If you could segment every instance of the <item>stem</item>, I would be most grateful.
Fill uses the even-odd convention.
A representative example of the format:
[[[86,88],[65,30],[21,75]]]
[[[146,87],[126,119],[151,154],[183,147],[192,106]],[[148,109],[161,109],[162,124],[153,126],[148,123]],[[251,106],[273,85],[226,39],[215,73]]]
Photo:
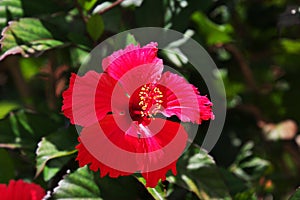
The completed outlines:
[[[108,7],[104,9],[97,13],[99,14],[101,14],[99,15],[103,14],[109,10],[110,10],[123,2],[125,0],[118,0],[113,3]]]
[[[87,23],[88,19],[84,14],[81,6],[79,5],[78,0],[75,0],[75,4],[77,9],[78,9],[80,15],[85,24]]]

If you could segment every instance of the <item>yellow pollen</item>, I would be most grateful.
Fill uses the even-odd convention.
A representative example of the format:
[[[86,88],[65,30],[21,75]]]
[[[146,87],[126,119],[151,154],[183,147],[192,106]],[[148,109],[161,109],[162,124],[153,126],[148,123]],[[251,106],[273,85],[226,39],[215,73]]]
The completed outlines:
[[[142,111],[140,111],[141,118],[142,117],[148,117],[153,118],[156,113],[161,109],[161,105],[163,102],[163,100],[161,98],[163,97],[162,93],[158,87],[153,87],[152,83],[147,85],[144,85],[142,86],[138,95],[140,100],[138,104],[140,107]]]

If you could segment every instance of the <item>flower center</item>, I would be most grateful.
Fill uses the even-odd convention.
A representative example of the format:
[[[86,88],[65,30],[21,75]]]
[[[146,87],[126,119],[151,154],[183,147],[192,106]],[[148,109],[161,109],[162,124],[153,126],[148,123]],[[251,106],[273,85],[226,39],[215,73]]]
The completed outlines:
[[[154,118],[152,117],[161,109],[161,105],[164,101],[162,99],[163,95],[159,88],[155,84],[149,83],[151,84],[146,84],[137,89],[133,94],[130,99],[130,107],[129,111],[131,116],[134,121],[138,121],[140,123],[146,123],[150,122],[150,118]]]

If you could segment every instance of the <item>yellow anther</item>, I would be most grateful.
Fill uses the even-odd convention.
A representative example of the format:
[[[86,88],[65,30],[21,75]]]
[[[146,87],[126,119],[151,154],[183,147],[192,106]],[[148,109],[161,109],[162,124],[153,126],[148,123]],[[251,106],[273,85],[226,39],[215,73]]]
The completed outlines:
[[[140,88],[139,97],[140,100],[138,104],[139,105],[141,110],[140,112],[140,116],[143,117],[149,117],[154,118],[154,116],[161,108],[161,104],[163,101],[161,98],[163,97],[162,93],[159,88],[152,84],[146,84],[148,85],[144,85]]]

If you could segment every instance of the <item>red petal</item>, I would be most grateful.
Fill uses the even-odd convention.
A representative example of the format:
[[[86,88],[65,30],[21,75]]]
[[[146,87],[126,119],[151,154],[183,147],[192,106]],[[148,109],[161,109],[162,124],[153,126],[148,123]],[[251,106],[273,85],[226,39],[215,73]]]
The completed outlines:
[[[0,184],[0,192],[1,196],[4,200],[7,199],[8,199],[7,196],[8,195],[7,186],[4,184]]]
[[[133,173],[124,172],[117,170],[106,165],[105,165],[99,161],[92,155],[89,152],[82,143],[79,143],[76,147],[76,148],[78,151],[78,155],[76,159],[79,163],[79,166],[82,167],[88,164],[90,164],[89,168],[94,171],[98,171],[99,168],[100,172],[100,176],[103,177],[107,175],[108,175],[113,178],[115,178],[119,176],[123,176],[132,174]],[[78,138],[78,141],[81,142],[80,138]]]
[[[160,89],[163,93],[163,104],[164,110],[161,111],[161,113],[168,117],[175,115],[183,122],[191,122],[200,124],[204,120],[208,120],[214,118],[211,108],[212,104],[206,96],[201,96],[198,91],[193,85],[188,83],[184,78],[169,72],[165,72],[162,76],[161,80],[159,81]]]
[[[211,108],[213,104],[210,101],[206,96],[203,96],[199,95],[198,98],[198,102],[200,109],[200,118],[199,123],[201,123],[203,119],[204,120],[211,120],[209,119],[213,120],[215,117],[212,111],[212,108]]]
[[[113,114],[127,114],[131,121],[129,111],[131,113],[130,106],[132,106],[131,102],[135,101],[139,102],[140,100],[138,95],[134,95],[143,85],[156,82],[160,77],[163,69],[163,65],[150,64],[145,64],[135,68],[131,70],[119,79],[114,90],[112,94],[111,99],[112,110]]]
[[[174,173],[176,169],[174,164],[170,164],[177,160],[185,148],[187,139],[187,134],[184,129],[179,123],[158,119],[152,120],[148,127],[136,127],[133,125],[127,128],[128,131],[121,130],[116,123],[112,115],[108,115],[97,124],[83,128],[80,138],[81,143],[77,146],[78,154],[77,160],[79,161],[80,167],[90,163],[90,168],[95,171],[100,169],[101,176],[110,175],[108,176],[115,177],[131,174],[135,172],[140,171],[145,175],[151,186],[160,179],[165,179],[166,172],[171,169]]]
[[[87,136],[91,135],[91,132],[95,132],[97,134],[100,130],[104,134],[102,135],[108,138],[110,142],[126,151],[130,152],[143,153],[147,153],[159,150],[169,144],[173,140],[177,133],[180,127],[180,124],[168,120],[158,119],[152,120],[150,124],[145,127],[142,125],[137,126],[135,122],[131,124],[127,124],[127,127],[120,128],[116,122],[113,115],[107,115],[103,120],[99,121],[99,124],[95,124],[89,127],[85,127],[80,136]],[[122,120],[120,116],[116,119]],[[99,140],[102,138],[98,135]],[[128,130],[125,133],[124,129]],[[104,148],[102,146],[98,148]],[[185,141],[182,142],[185,144]]]
[[[24,182],[23,180],[19,180],[17,181],[11,180],[9,183],[8,188],[7,186],[6,198],[3,198],[2,193],[1,194],[1,199],[6,200],[29,200],[27,199],[36,200],[40,200],[45,196],[45,192],[43,188],[42,188],[38,185],[37,184]]]
[[[147,64],[141,65],[132,69],[125,74],[118,80],[122,85],[122,86],[130,96],[138,89],[142,86],[146,84],[152,83],[156,83],[161,77],[161,74],[163,70],[163,64],[161,63],[149,63],[151,64]]]
[[[142,173],[142,176],[145,178],[146,182],[146,187],[155,187],[157,184],[159,180],[164,181],[166,180],[166,175],[169,170],[171,170],[174,175],[178,174],[177,173],[176,166],[177,159],[176,161],[165,167],[159,170],[154,171],[150,172]]]
[[[135,46],[132,44],[127,46],[124,50],[120,50],[115,52],[111,55],[104,59],[103,58],[102,65],[104,71],[105,71],[112,77],[116,80],[118,80],[126,73],[133,68],[141,65],[153,63],[153,64],[157,63],[158,65],[162,65],[162,60],[157,58],[157,43],[151,43],[141,48],[139,45]]]
[[[65,116],[69,118],[72,124],[77,124],[83,126],[88,126],[96,122],[104,117],[107,113],[111,111],[111,97],[112,91],[116,83],[117,82],[106,74],[100,74],[94,71],[90,71],[82,77],[80,77],[73,73],[70,79],[70,85],[68,89],[63,92],[63,103],[62,110]]]
[[[163,92],[163,105],[164,109],[161,113],[168,117],[175,115],[183,122],[198,122],[200,112],[196,102],[197,102],[197,95],[195,94],[193,86],[187,82],[184,78],[169,72],[167,72],[162,75],[161,81],[160,79],[159,84],[163,86],[160,90]]]

